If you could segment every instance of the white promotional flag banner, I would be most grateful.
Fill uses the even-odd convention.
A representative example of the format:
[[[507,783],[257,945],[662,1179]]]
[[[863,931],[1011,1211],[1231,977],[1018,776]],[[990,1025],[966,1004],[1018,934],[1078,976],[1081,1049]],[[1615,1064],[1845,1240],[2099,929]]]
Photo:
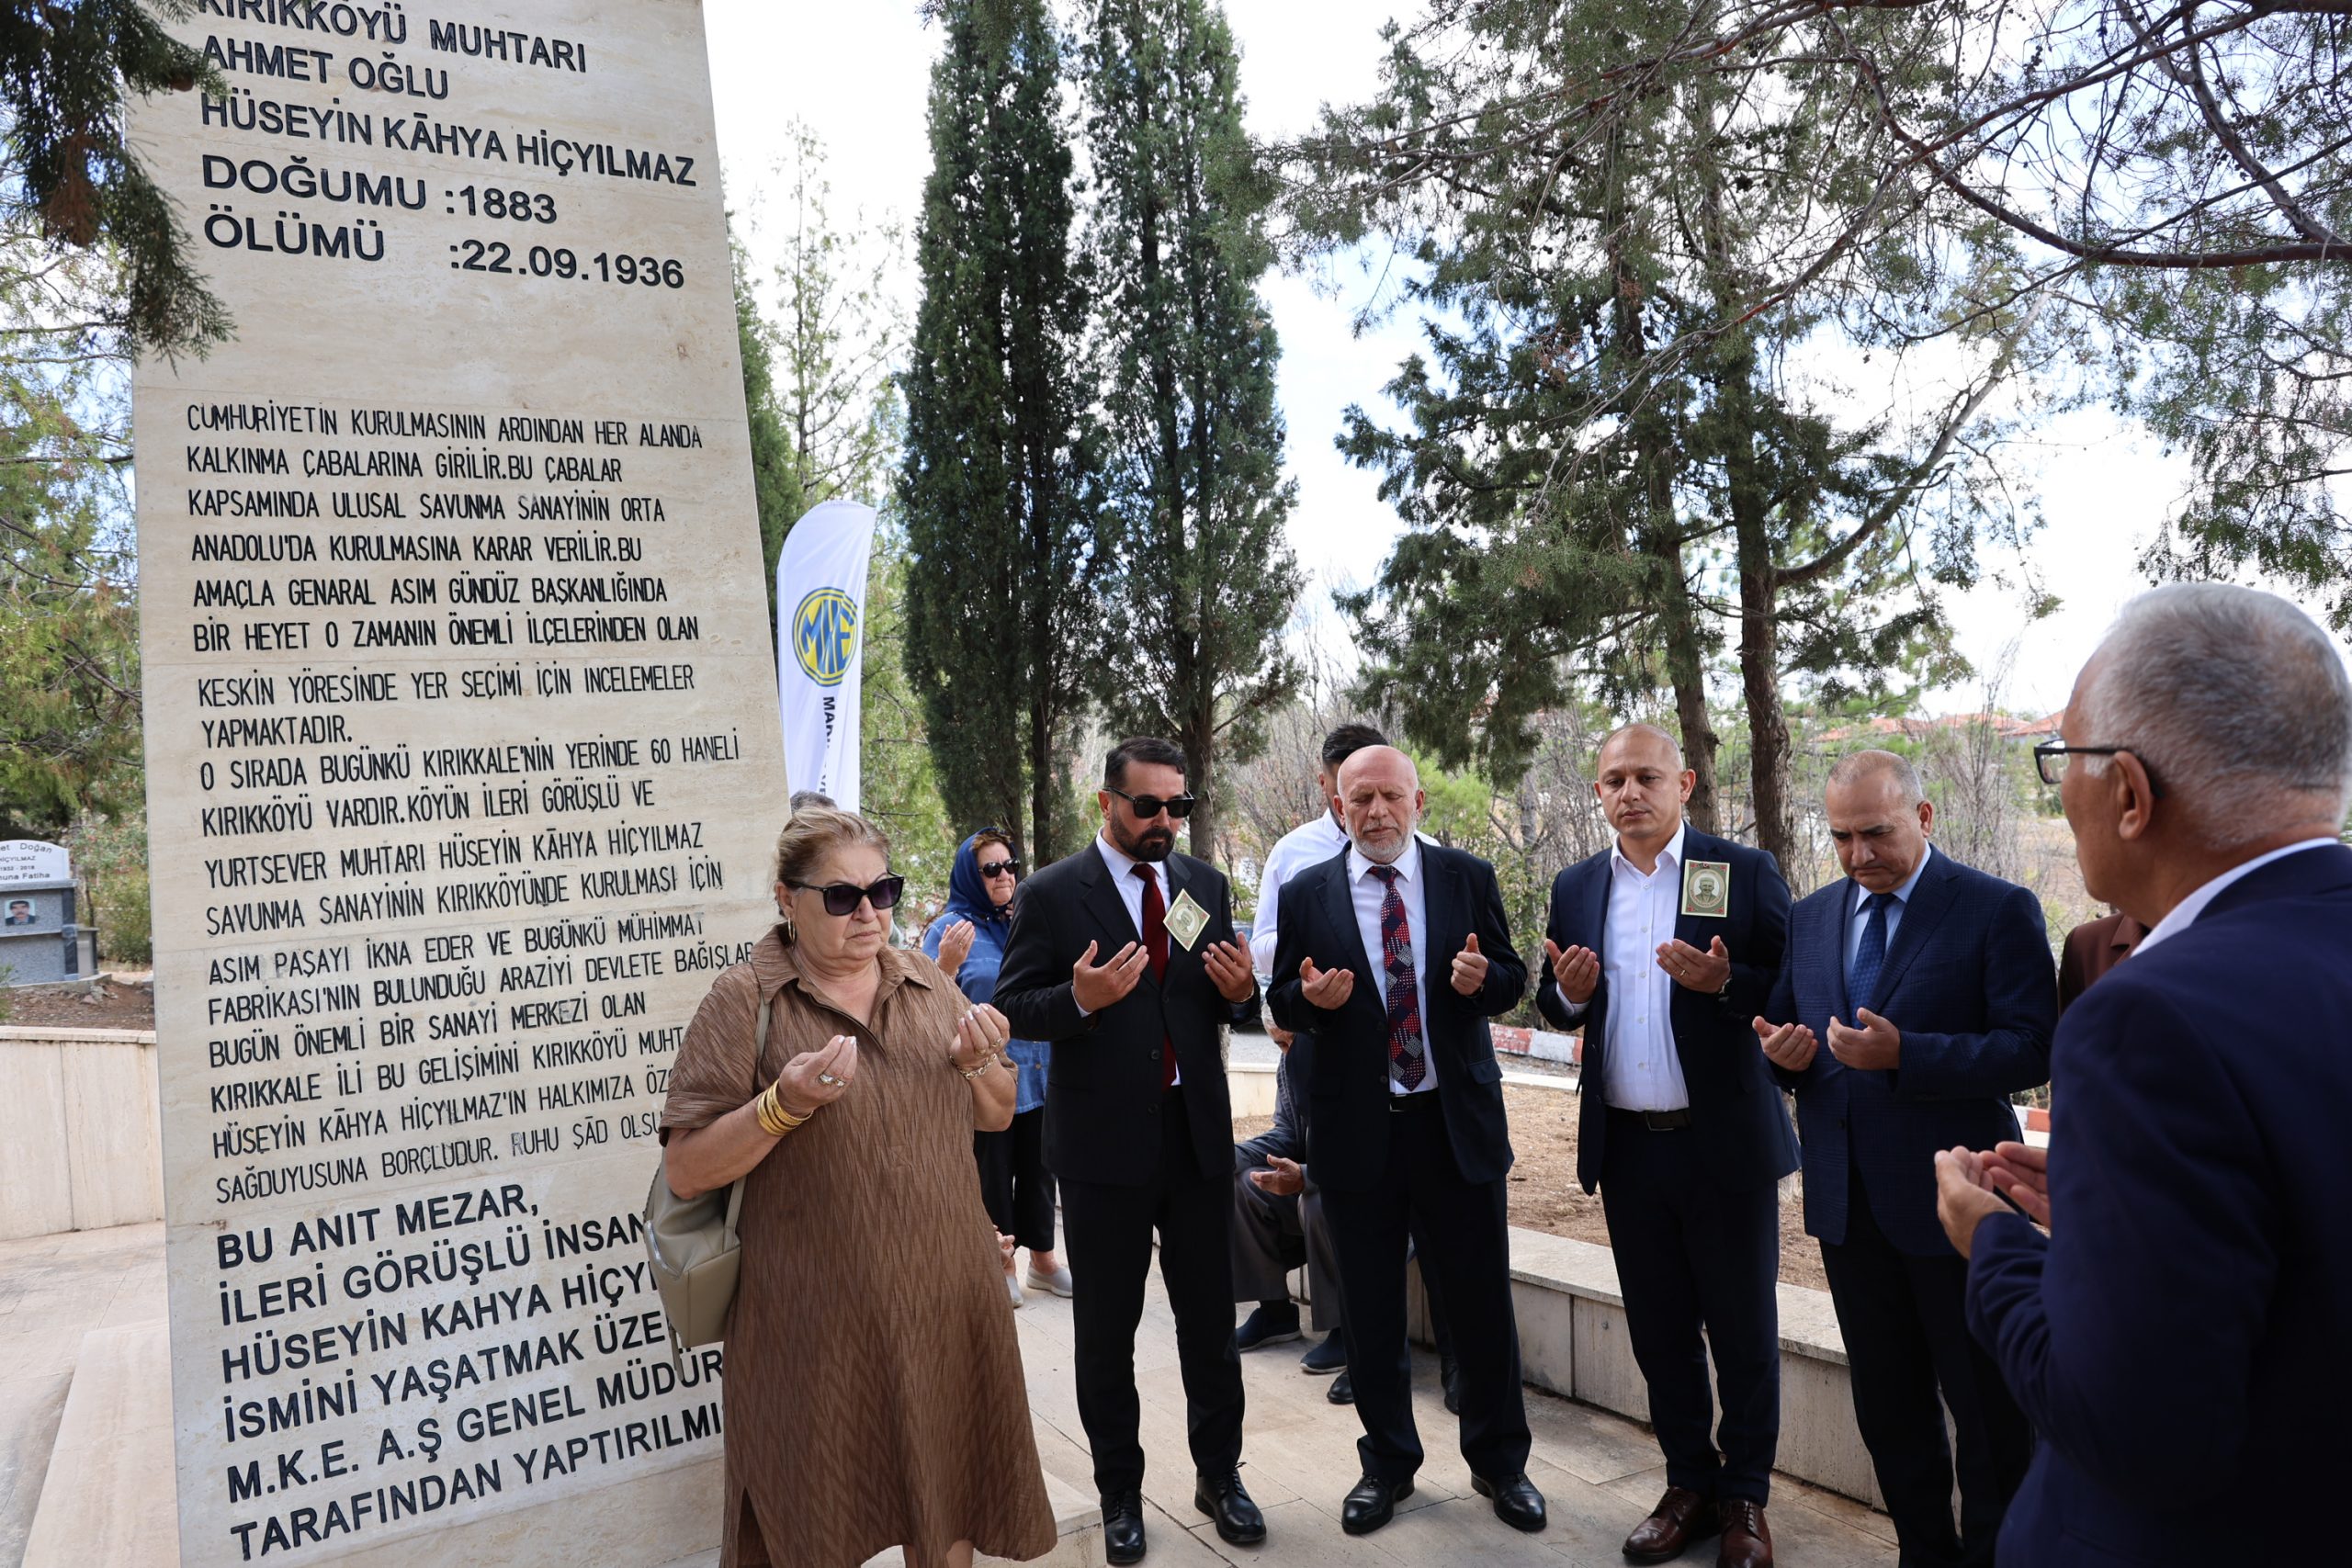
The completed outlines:
[[[777,567],[779,701],[788,788],[821,792],[847,809],[858,809],[860,790],[861,637],[876,512],[865,504],[833,499],[810,509],[787,535]]]

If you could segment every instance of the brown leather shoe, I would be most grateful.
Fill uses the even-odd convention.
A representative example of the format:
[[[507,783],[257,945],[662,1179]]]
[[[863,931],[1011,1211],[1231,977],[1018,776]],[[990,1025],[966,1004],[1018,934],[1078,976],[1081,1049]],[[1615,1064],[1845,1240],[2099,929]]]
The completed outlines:
[[[1667,1562],[1681,1555],[1691,1541],[1716,1533],[1719,1527],[1716,1503],[1686,1487],[1669,1486],[1650,1516],[1629,1535],[1622,1549],[1626,1561],[1646,1564]]]
[[[1728,1499],[1719,1506],[1722,1531],[1716,1568],[1772,1568],[1773,1549],[1762,1505],[1745,1499]]]

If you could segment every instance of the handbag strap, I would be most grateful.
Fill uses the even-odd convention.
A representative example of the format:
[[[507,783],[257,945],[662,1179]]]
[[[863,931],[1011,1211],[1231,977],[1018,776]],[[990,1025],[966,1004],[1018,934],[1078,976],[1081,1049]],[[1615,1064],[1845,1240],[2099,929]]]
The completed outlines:
[[[730,1187],[724,1221],[724,1237],[731,1247],[737,1239],[738,1221],[748,1178],[739,1178]],[[754,1082],[764,1063],[764,1052],[770,1032],[775,998],[771,999],[759,1007],[757,1013]]]

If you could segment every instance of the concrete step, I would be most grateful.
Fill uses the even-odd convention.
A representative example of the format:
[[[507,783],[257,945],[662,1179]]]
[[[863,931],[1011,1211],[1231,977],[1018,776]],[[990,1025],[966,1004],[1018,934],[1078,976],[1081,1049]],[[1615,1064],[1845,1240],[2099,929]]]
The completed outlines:
[[[88,1332],[84,1337],[26,1546],[25,1568],[175,1568],[178,1562],[167,1324],[161,1319]]]

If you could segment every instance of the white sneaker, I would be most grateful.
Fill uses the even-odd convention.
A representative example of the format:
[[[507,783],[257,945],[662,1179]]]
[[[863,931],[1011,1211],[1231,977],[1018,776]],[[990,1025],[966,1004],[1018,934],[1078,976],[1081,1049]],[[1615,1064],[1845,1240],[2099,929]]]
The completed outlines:
[[[1047,1292],[1064,1298],[1070,1298],[1074,1292],[1072,1277],[1067,1265],[1058,1265],[1050,1275],[1041,1272],[1032,1260],[1027,1271],[1026,1283],[1030,1289]]]
[[[1012,1274],[1008,1273],[1003,1276],[1004,1284],[1010,1300],[1011,1306],[1017,1309],[1023,1304],[1024,1297],[1021,1285]]]

